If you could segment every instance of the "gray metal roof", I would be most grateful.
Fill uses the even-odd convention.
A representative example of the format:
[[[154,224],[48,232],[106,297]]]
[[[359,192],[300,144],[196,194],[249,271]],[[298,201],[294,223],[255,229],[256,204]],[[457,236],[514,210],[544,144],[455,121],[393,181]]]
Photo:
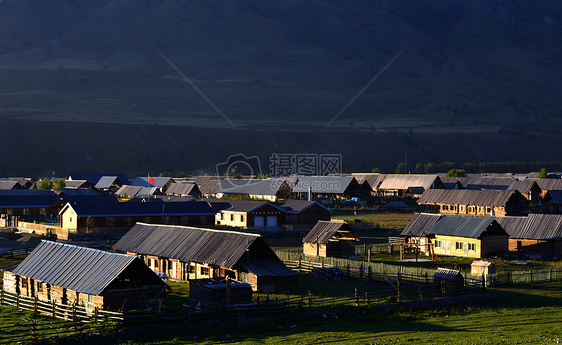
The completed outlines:
[[[129,196],[133,197],[139,193],[139,191],[144,187],[128,185],[124,185],[118,189],[115,193],[115,195],[120,196]]]
[[[303,239],[303,243],[319,243],[323,244],[326,243],[332,239],[336,240],[343,237],[346,239],[358,240],[358,236],[356,235],[348,224],[343,222],[325,221],[318,221],[316,224]]]
[[[225,180],[221,181],[217,193],[234,194],[257,195],[266,195],[271,196],[276,195],[283,187],[288,189],[288,185],[282,179],[276,178],[268,179]]]
[[[455,216],[444,216],[426,231],[428,234],[474,238],[479,238],[488,230],[494,230],[494,234],[504,233],[506,236],[507,234],[492,217]]]
[[[20,184],[16,181],[0,181],[0,189],[5,190],[7,190],[16,189],[19,185]]]
[[[418,237],[425,236],[426,232],[443,216],[439,214],[416,213],[412,219],[401,233],[400,236],[411,236]]]
[[[526,201],[525,197],[517,191],[481,190],[456,190],[432,189],[427,191],[418,199],[418,204],[470,205],[483,206],[505,206],[511,198],[517,198],[521,201]]]
[[[511,230],[513,231],[510,235],[511,238],[522,239],[547,240],[562,240],[562,215],[556,214],[529,214],[523,227],[519,227]]]
[[[355,177],[359,184],[363,184],[365,181],[368,183],[372,190],[376,190],[383,181],[387,175],[386,174],[374,173],[352,173],[351,175]]]
[[[446,268],[438,268],[434,275],[434,278],[439,278],[444,279],[453,280],[459,276],[462,277],[460,273],[460,271]]]
[[[65,188],[88,188],[88,184],[89,185],[87,180],[66,180],[65,183]]]
[[[296,184],[293,187],[293,191],[299,193],[306,193],[310,187],[312,193],[333,194],[343,194],[349,187],[354,188],[358,191],[362,190],[354,176],[298,176]]]
[[[514,234],[520,233],[521,229],[525,226],[527,221],[527,217],[517,216],[505,216],[501,217],[493,217],[508,234],[512,239]]]
[[[332,213],[332,211],[321,204],[315,201],[297,200],[291,200],[280,206],[282,208],[286,210],[287,212],[292,213],[299,213],[305,210],[314,205],[317,205],[322,208]]]
[[[207,263],[227,268],[232,268],[243,258],[246,251],[257,241],[259,246],[264,246],[274,255],[269,259],[279,260],[260,235],[238,232],[178,226],[156,225],[138,223],[130,230],[114,245],[113,249],[121,251],[177,259],[184,262],[192,262]]]
[[[95,188],[100,189],[107,189],[111,187],[114,183],[121,184],[122,184],[119,180],[117,176],[104,176],[96,183]]]
[[[198,185],[201,193],[207,195],[214,194],[218,191],[220,186],[220,182],[216,181],[209,181]]]
[[[541,179],[537,178],[538,179],[527,179],[536,181],[539,186],[542,190],[562,190],[562,179],[558,179],[546,178]]]
[[[188,195],[193,192],[197,192],[197,187],[195,183],[191,182],[183,182],[179,183],[174,183],[170,185],[166,191],[166,194],[179,195]]]
[[[33,251],[13,272],[17,275],[27,277],[54,285],[61,286],[70,290],[95,295],[100,295],[110,283],[134,261],[139,259],[132,255],[117,254],[89,248],[49,241],[43,241]]]
[[[386,176],[380,185],[378,190],[405,190],[411,187],[423,187],[426,191],[433,188],[443,188],[443,185],[440,179],[437,175],[427,175],[405,174],[391,174]]]

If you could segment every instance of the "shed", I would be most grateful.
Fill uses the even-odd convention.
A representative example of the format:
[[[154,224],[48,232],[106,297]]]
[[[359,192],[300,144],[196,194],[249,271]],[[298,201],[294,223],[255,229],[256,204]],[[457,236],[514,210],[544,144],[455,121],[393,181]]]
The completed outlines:
[[[229,278],[209,278],[207,279],[198,279],[190,280],[189,303],[191,305],[204,304],[210,304],[225,303],[227,304],[252,303],[252,288],[250,284],[228,279]]]
[[[303,239],[303,253],[308,256],[325,257],[338,257],[345,258],[355,256],[355,242],[359,240],[357,235],[347,223],[335,221],[319,221]]]
[[[460,272],[461,271],[445,268],[438,268],[434,275],[434,283],[436,284],[438,293],[442,296],[447,296],[454,295],[460,289],[464,287],[464,278]]]
[[[471,267],[471,274],[474,275],[482,275],[495,274],[496,272],[496,267],[491,262],[479,260],[476,260],[472,262]]]

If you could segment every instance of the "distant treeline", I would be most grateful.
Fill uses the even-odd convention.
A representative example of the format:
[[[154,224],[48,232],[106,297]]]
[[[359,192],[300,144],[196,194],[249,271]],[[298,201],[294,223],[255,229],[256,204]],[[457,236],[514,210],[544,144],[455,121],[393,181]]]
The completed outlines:
[[[405,163],[401,163],[396,167],[396,171],[390,171],[386,172],[378,168],[373,169],[373,172],[390,173],[396,172],[400,174],[409,173],[426,174],[441,173],[445,173],[453,169],[462,170],[468,173],[521,173],[538,172],[542,169],[549,171],[562,171],[562,161],[537,161],[535,162],[482,162],[476,163],[472,162],[468,163],[446,162],[438,163],[418,163],[414,166],[410,166]]]

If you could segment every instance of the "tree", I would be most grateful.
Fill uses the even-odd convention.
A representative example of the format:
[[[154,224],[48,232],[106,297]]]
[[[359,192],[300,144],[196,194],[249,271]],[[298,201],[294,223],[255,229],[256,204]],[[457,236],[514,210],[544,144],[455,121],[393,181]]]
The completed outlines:
[[[542,168],[540,172],[539,172],[537,177],[541,179],[549,178],[549,176],[545,168]]]
[[[43,179],[39,185],[38,188],[40,189],[49,190],[53,188],[53,184],[52,180],[48,179]]]
[[[396,169],[396,173],[399,174],[405,174],[407,171],[407,165],[404,163],[399,163]]]
[[[58,179],[54,184],[53,189],[58,190],[64,189],[66,186],[65,181],[62,179]]]
[[[381,169],[380,171],[380,168],[375,168],[371,170],[371,173],[380,173]]]
[[[425,173],[425,169],[423,164],[421,163],[417,163],[415,167],[415,171],[417,174],[421,174]]]
[[[446,177],[462,177],[466,176],[466,171],[461,169],[452,169],[447,172]]]

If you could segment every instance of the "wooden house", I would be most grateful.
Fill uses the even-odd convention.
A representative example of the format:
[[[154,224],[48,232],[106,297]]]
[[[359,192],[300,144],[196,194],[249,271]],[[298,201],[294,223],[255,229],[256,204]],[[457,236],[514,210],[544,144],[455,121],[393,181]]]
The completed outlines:
[[[542,212],[547,213],[562,214],[562,190],[549,190],[545,194],[541,204]]]
[[[562,215],[558,214],[530,214],[526,217],[517,217],[521,219],[512,220],[512,226],[507,225],[506,230],[510,236],[509,241],[509,250],[544,253],[547,254],[558,254],[562,253]]]
[[[244,180],[230,179],[220,181],[219,187],[216,193],[216,198],[243,198],[259,200],[264,200],[272,202],[286,200],[290,199],[292,191],[289,185],[285,180],[278,178],[272,179],[248,179]]]
[[[432,189],[425,192],[418,201],[419,209],[423,212],[448,214],[469,215],[502,216],[519,216],[528,214],[529,210],[529,201],[520,192],[512,190],[458,190]]]
[[[562,190],[562,179],[556,178],[543,178],[541,179],[538,178],[534,179],[527,179],[536,181],[541,190],[540,199],[544,198],[544,197],[548,191],[553,190]]]
[[[430,248],[433,248],[435,254],[464,257],[479,258],[487,257],[493,255],[503,254],[508,252],[508,234],[493,218],[489,217],[451,216],[443,216],[430,227],[427,231],[427,238],[430,243]]]
[[[308,256],[323,257],[335,257],[346,258],[355,256],[355,242],[359,240],[358,237],[347,223],[334,221],[319,221],[303,239],[303,253]]]
[[[24,219],[29,220],[52,219],[56,219],[60,208],[60,196],[49,190],[3,190],[0,194],[0,214],[5,215],[5,219]]]
[[[188,197],[186,196],[195,197],[200,197],[201,193],[197,185],[193,182],[183,182],[179,183],[174,183],[170,185],[166,191],[165,195]]]
[[[444,189],[444,186],[439,176],[435,175],[409,174],[389,174],[384,179],[378,188],[377,193],[379,196],[396,197],[405,197],[408,188],[415,187],[422,187],[424,191],[432,189]]]
[[[296,273],[286,267],[266,243],[260,235],[237,232],[178,226],[156,225],[138,223],[130,230],[114,245],[113,249],[120,252],[134,254],[141,258],[156,272],[164,273],[172,279],[184,281],[194,279],[228,277],[244,283],[249,283],[254,291],[266,293],[278,293],[296,290],[297,278]]]
[[[171,185],[176,182],[170,177],[151,177],[155,182],[151,183],[148,176],[146,177],[138,177],[130,181],[129,185],[136,186],[145,187],[149,188],[154,187],[158,189],[159,193],[165,193],[167,189]]]
[[[202,226],[213,226],[215,221],[215,211],[208,202],[165,202],[161,201],[155,202],[147,202],[85,203],[68,203],[60,210],[60,226],[66,229],[71,233],[99,233],[103,234],[112,233],[122,233],[128,231],[136,222],[167,224],[176,224]]]
[[[293,199],[302,200],[309,200],[309,193],[310,195],[310,200],[337,200],[339,201],[354,198],[364,199],[366,194],[361,186],[353,176],[343,176],[339,175],[335,176],[297,176],[294,186],[292,186],[293,194]]]
[[[428,244],[428,231],[437,221],[443,217],[441,214],[416,213],[412,219],[401,233],[400,235],[404,240],[406,247],[429,255],[432,249]]]
[[[241,228],[276,228],[284,225],[286,216],[285,210],[275,205],[265,201],[243,200],[215,199],[203,199],[214,205],[217,212],[215,219],[215,224],[221,226]]]
[[[375,173],[352,173],[351,176],[355,177],[355,178],[364,191],[365,191],[366,195],[376,195],[378,189],[380,185],[386,176],[385,174]]]
[[[320,221],[330,221],[332,211],[319,203],[315,201],[296,200],[292,200],[280,206],[281,209],[285,210],[286,216],[285,225],[313,225]]]
[[[461,271],[451,269],[443,268],[438,268],[433,277],[436,286],[439,294],[444,297],[453,295],[461,289],[464,288],[464,278],[460,272]]]
[[[43,241],[14,270],[4,272],[4,291],[28,297],[36,297],[39,301],[52,302],[69,305],[75,304],[84,306],[90,310],[96,309],[115,310],[143,309],[156,308],[166,300],[166,284],[136,256],[112,253],[104,251],[55,242]]]
[[[97,190],[102,194],[113,194],[122,187],[124,183],[120,181],[118,176],[103,176],[96,184],[94,187]]]

